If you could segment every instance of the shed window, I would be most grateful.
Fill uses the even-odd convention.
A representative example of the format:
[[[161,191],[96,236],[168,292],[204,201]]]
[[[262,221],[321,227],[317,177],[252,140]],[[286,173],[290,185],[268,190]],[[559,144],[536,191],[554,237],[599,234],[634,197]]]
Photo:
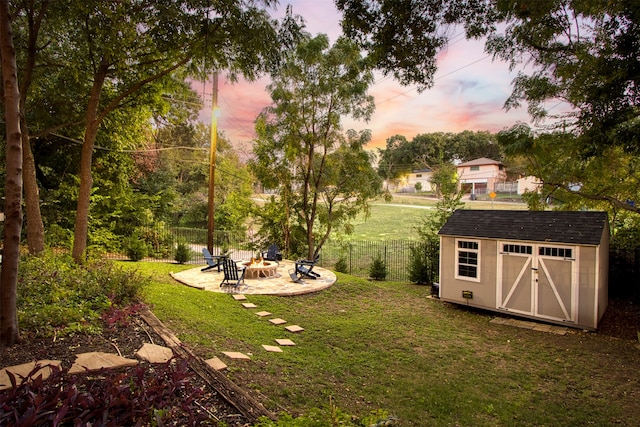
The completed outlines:
[[[416,178],[421,178],[422,176],[422,174],[416,174]]]
[[[478,166],[470,166],[470,171],[479,171],[480,169],[480,167]]]
[[[457,240],[456,253],[456,277],[461,279],[479,281],[479,241]]]
[[[503,253],[529,254],[532,254],[532,246],[528,245],[505,244],[504,244],[503,245]]]
[[[539,249],[539,255],[544,256],[564,258],[572,258],[572,248],[547,247],[541,246]]]

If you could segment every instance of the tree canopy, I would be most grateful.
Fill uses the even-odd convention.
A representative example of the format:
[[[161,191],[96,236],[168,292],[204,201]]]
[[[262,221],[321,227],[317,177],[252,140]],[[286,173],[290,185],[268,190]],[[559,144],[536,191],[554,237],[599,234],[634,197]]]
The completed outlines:
[[[331,47],[327,35],[321,34],[313,38],[309,36],[294,49],[286,53],[286,61],[276,74],[272,75],[272,82],[268,87],[274,104],[263,111],[257,122],[256,130],[258,137],[255,143],[255,160],[250,166],[264,187],[275,190],[279,197],[272,199],[271,205],[277,204],[279,208],[265,207],[266,218],[273,230],[283,231],[277,240],[287,252],[304,253],[311,259],[316,256],[333,229],[349,230],[349,220],[368,206],[368,200],[379,193],[381,182],[371,165],[370,156],[362,147],[370,140],[369,132],[348,131],[344,136],[340,121],[342,116],[368,119],[373,111],[373,99],[366,93],[373,79],[372,74],[365,66],[355,45],[342,37]],[[270,213],[280,210],[279,223],[274,225]]]
[[[639,196],[632,191],[621,193],[622,188],[632,189],[632,185],[617,185],[616,177],[628,177],[633,182],[636,176],[633,158],[640,152],[640,3],[634,0],[617,0],[604,2],[596,0],[374,0],[336,0],[337,8],[345,14],[342,24],[346,34],[368,53],[370,64],[392,74],[403,84],[416,84],[423,89],[432,85],[436,53],[447,44],[448,37],[455,25],[464,27],[468,38],[486,37],[485,50],[496,59],[507,61],[518,74],[514,81],[512,95],[504,102],[507,109],[526,105],[536,129],[523,132],[519,124],[501,136],[504,145],[511,151],[531,160],[529,171],[551,186],[582,198],[583,203],[608,201],[610,207],[638,212],[635,203],[627,203],[626,199],[635,201]],[[610,159],[609,170],[603,169],[602,158]]]

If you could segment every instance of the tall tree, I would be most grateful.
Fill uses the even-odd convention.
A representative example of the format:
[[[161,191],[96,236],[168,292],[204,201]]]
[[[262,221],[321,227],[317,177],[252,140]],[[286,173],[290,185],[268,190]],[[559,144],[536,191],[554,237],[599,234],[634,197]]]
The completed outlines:
[[[36,175],[36,169],[34,156],[31,146],[31,141],[27,119],[27,108],[29,104],[29,96],[36,73],[36,66],[39,62],[38,56],[43,48],[38,45],[39,36],[43,26],[50,4],[49,0],[43,0],[39,2],[25,1],[18,2],[17,11],[27,23],[22,30],[27,32],[23,36],[23,54],[24,58],[20,74],[20,112],[22,136],[24,201],[25,206],[27,227],[27,242],[30,254],[36,255],[44,251],[44,228],[40,208],[40,193]]]
[[[348,228],[348,220],[357,212],[367,208],[367,200],[380,192],[381,181],[370,166],[370,158],[362,149],[370,134],[349,132],[345,139],[340,122],[342,116],[348,115],[368,120],[374,108],[373,99],[366,93],[373,79],[371,72],[366,70],[359,51],[355,45],[341,38],[331,47],[326,35],[321,34],[313,38],[309,37],[298,45],[295,50],[287,53],[287,58],[268,88],[274,104],[263,111],[256,127],[258,135],[255,151],[257,158],[252,167],[259,180],[268,188],[275,188],[283,197],[279,200],[288,216],[284,219],[290,223],[290,229],[300,227],[304,235],[307,257],[314,259],[334,227]]]
[[[22,224],[22,145],[20,125],[20,97],[17,74],[16,53],[14,47],[10,13],[8,0],[1,0],[0,5],[0,49],[4,102],[4,114],[6,130],[6,165],[5,200],[4,211],[5,217],[2,261],[0,279],[0,347],[11,346],[19,341],[20,335],[17,320],[16,302],[17,298],[17,282]]]
[[[110,2],[88,3],[79,0],[70,7],[71,15],[66,27],[74,48],[73,57],[84,69],[84,77],[93,82],[87,93],[79,175],[80,179],[72,255],[77,262],[81,262],[86,249],[92,178],[91,168],[95,141],[101,125],[107,116],[126,102],[144,97],[153,98],[162,93],[162,82],[166,82],[177,70],[189,67],[192,73],[221,69],[228,69],[232,75],[243,74],[249,78],[275,64],[283,39],[277,25],[259,5],[271,6],[276,3],[270,0],[211,3],[203,0],[192,2],[187,9],[182,1],[175,0],[166,2],[125,0],[117,3]]]

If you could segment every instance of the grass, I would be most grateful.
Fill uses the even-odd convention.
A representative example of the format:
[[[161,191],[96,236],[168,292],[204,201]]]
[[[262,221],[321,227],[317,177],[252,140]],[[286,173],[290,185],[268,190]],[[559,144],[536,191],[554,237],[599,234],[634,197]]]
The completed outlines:
[[[389,203],[378,201],[372,204],[369,218],[365,218],[362,214],[355,222],[354,232],[349,236],[349,240],[377,241],[402,239],[415,240],[420,239],[415,231],[416,226],[420,226],[425,218],[430,214],[437,201],[430,198],[406,195],[394,195],[393,201]],[[526,205],[521,203],[481,201],[470,202],[466,201],[463,209],[493,209],[497,210],[514,209],[520,210],[526,209]]]
[[[417,285],[367,281],[339,274],[337,283],[329,289],[318,293],[294,297],[248,296],[259,308],[255,310],[245,309],[228,295],[201,291],[177,284],[168,277],[168,272],[190,267],[165,264],[128,263],[144,273],[153,274],[153,281],[144,294],[157,316],[199,355],[206,358],[220,355],[222,351],[241,351],[252,355],[251,362],[229,361],[228,376],[240,385],[255,392],[273,412],[285,410],[294,415],[333,403],[347,412],[362,416],[379,407],[398,417],[402,426],[517,426],[635,425],[640,417],[638,368],[640,355],[633,342],[572,330],[565,336],[490,324],[491,314],[469,310],[429,298],[429,289]],[[264,310],[306,328],[301,334],[290,334],[254,313]],[[284,348],[283,354],[263,351],[261,344],[275,345],[275,338],[292,338],[298,346]]]

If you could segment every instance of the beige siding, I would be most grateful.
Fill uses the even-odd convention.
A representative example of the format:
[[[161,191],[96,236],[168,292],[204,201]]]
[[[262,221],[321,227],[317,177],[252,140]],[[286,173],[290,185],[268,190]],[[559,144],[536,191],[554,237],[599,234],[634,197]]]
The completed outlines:
[[[497,258],[496,241],[466,238],[462,240],[472,240],[480,242],[479,270],[480,274],[480,282],[456,278],[456,237],[443,236],[441,242],[440,295],[442,299],[480,307],[496,308],[496,268]],[[462,296],[462,291],[473,291],[473,298],[467,299]]]
[[[440,296],[443,300],[498,311],[497,295],[498,277],[498,241],[494,240],[462,237],[462,240],[479,242],[479,281],[456,278],[456,236],[441,236],[440,279]],[[604,229],[602,243],[598,246],[574,246],[577,272],[574,277],[577,282],[577,311],[574,324],[564,323],[571,326],[595,330],[607,307],[608,295],[607,291],[608,263],[608,230]],[[556,277],[566,279],[566,263],[547,259],[544,263],[553,270],[554,266],[565,269],[565,274]],[[510,270],[505,270],[503,280],[514,281]],[[469,299],[463,297],[463,291],[473,291],[473,297]],[[517,310],[519,296],[514,293],[512,300]],[[530,306],[523,300],[523,312]],[[549,297],[540,301],[553,300]],[[533,242],[521,242],[526,245]],[[542,319],[553,323],[553,320]]]

